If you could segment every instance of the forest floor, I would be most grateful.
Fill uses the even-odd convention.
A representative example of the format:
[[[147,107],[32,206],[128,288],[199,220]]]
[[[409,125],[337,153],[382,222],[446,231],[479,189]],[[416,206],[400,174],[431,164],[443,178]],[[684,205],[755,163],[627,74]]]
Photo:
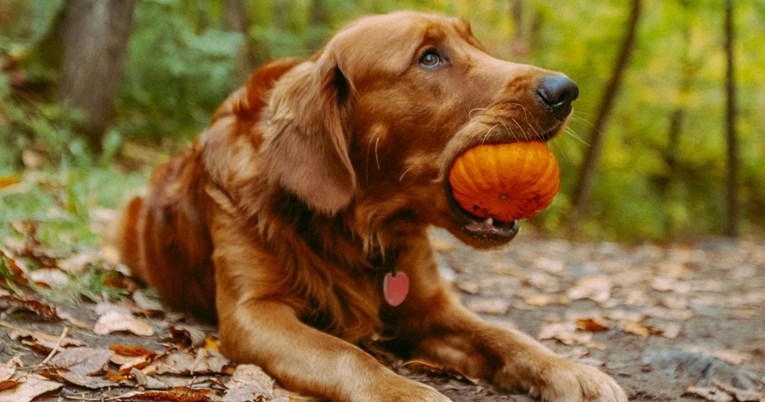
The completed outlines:
[[[442,272],[468,307],[500,325],[520,328],[565,357],[597,366],[612,375],[634,401],[765,401],[765,243],[759,241],[714,239],[688,244],[626,246],[613,243],[586,243],[534,238],[523,233],[507,249],[478,253],[439,231],[432,234]],[[83,301],[75,305],[53,303],[24,290],[25,281],[56,283],[57,270],[77,269],[102,252],[84,253],[61,260],[43,274],[26,272],[19,253],[30,248],[6,246],[0,259],[20,280],[0,287],[0,401],[107,400],[170,400],[280,401],[313,400],[287,392],[255,366],[233,364],[218,354],[215,329],[175,313],[167,313],[124,275],[109,275],[111,286],[125,290],[129,297],[98,303]],[[486,384],[462,378],[456,373],[395,361],[391,364],[400,373],[432,385],[455,401],[532,401],[524,395],[502,395]],[[37,258],[46,258],[44,250],[36,250]]]

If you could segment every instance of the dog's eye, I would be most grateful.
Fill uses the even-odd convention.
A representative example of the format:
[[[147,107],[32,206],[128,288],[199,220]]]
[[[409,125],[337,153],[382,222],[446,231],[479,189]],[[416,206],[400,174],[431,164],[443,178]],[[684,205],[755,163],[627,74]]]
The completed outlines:
[[[423,67],[431,69],[438,67],[442,64],[442,58],[436,50],[429,50],[421,56],[418,62]]]

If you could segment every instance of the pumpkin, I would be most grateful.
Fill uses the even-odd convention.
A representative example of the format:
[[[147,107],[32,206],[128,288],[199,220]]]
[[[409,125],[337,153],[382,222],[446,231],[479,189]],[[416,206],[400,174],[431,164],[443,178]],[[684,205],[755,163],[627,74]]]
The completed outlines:
[[[559,187],[559,167],[554,156],[543,142],[533,141],[498,144],[479,145],[469,149],[456,159],[449,172],[449,180],[453,197],[464,210],[479,218],[491,218],[506,222],[514,220],[534,217],[550,204]]]

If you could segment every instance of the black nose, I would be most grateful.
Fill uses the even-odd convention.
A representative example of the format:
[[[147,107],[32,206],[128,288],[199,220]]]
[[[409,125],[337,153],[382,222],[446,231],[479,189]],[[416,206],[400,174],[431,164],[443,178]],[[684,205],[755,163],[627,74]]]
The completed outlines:
[[[550,108],[552,112],[562,114],[569,114],[572,102],[579,97],[579,89],[575,82],[563,75],[552,75],[543,78],[540,83],[537,89],[537,93],[541,100]]]

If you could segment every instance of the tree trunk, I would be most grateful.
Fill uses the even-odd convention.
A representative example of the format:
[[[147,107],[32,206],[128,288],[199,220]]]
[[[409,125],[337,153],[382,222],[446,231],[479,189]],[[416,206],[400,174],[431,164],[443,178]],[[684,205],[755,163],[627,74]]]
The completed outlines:
[[[726,116],[727,160],[728,168],[726,182],[727,221],[725,231],[725,236],[734,237],[738,235],[738,199],[737,195],[738,181],[738,145],[736,127],[736,94],[734,52],[733,46],[735,37],[735,30],[733,18],[733,7],[732,0],[726,0],[725,7],[725,22],[724,26],[725,32],[726,74],[726,93],[727,97]]]
[[[510,43],[510,51],[513,58],[519,60],[528,59],[531,55],[531,48],[529,34],[534,34],[534,32],[527,32],[527,27],[524,21],[525,8],[524,6],[525,0],[510,0],[510,16],[513,22],[513,37]]]
[[[682,128],[686,115],[686,104],[685,100],[693,90],[693,80],[700,66],[699,61],[692,60],[691,53],[691,26],[688,8],[689,0],[680,0],[683,8],[682,36],[684,49],[680,61],[680,81],[677,89],[681,100],[670,111],[666,146],[661,153],[666,167],[666,175],[659,178],[657,185],[658,193],[663,205],[670,205],[674,194],[672,185],[677,181],[678,158]],[[666,210],[664,221],[664,232],[666,236],[672,236],[675,230],[672,213]]]
[[[256,57],[251,49],[248,30],[250,23],[248,16],[246,4],[244,0],[224,0],[223,5],[223,10],[224,28],[226,31],[240,33],[243,37],[243,41],[236,58],[236,66],[237,82],[242,82],[248,77],[256,62]]]
[[[612,74],[607,84],[589,136],[590,147],[589,147],[581,168],[578,184],[575,192],[571,214],[569,218],[569,233],[575,233],[580,219],[586,212],[589,206],[590,197],[603,145],[605,128],[620,88],[632,54],[634,50],[638,24],[641,16],[642,0],[632,0],[628,24],[622,44],[620,53],[615,63]]]
[[[68,0],[64,12],[61,29],[62,59],[60,91],[60,99],[64,104],[84,110],[86,117],[80,127],[95,151],[100,152],[103,136],[113,115],[113,101],[120,81],[125,53],[132,26],[132,18],[136,0]]]

